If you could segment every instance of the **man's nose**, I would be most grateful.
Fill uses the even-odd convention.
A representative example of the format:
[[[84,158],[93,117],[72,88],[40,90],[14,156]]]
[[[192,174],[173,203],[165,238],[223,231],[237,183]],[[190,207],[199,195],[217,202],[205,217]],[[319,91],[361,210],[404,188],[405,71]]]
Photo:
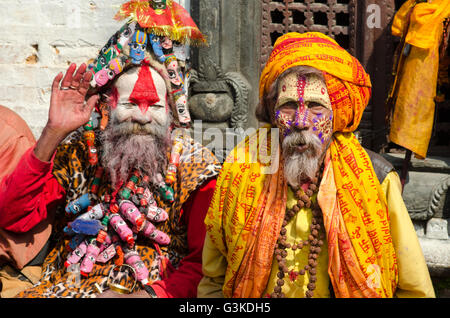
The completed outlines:
[[[133,114],[133,120],[141,124],[146,124],[152,122],[152,117],[148,109],[149,108],[147,103],[140,103],[138,104],[139,110],[136,110]]]
[[[307,107],[298,107],[300,108],[296,111],[295,116],[294,126],[299,129],[309,129],[311,125],[309,118],[310,117],[309,110]]]

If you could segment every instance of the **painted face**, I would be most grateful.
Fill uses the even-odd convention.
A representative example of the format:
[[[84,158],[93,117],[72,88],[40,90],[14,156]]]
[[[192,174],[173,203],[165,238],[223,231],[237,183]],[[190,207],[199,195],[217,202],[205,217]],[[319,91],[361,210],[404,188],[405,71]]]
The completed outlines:
[[[168,37],[163,37],[161,40],[161,45],[164,49],[169,50],[173,48],[173,41]]]
[[[162,76],[152,68],[147,66],[132,69],[120,77],[115,84],[119,95],[117,106],[111,110],[111,114],[112,122],[121,123],[129,120],[144,125],[154,121],[161,125],[167,124],[169,117],[168,113],[167,90],[165,82]]]
[[[297,73],[291,73],[282,79],[280,82],[277,102],[275,108],[275,118],[277,126],[281,129],[282,136],[286,136],[295,129],[302,130],[309,130],[317,136],[323,144],[328,142],[332,134],[333,113],[326,85],[322,78],[314,74],[306,76],[302,76]]]
[[[180,124],[183,125],[188,125],[191,121],[191,119],[187,105],[187,97],[185,94],[181,94],[177,96],[175,96],[176,103],[176,107]]]
[[[169,76],[169,78],[172,84],[176,86],[179,86],[183,83],[179,74],[179,67],[178,62],[175,56],[171,54],[167,59],[165,63]]]
[[[119,45],[121,50],[131,41],[133,35],[134,35],[136,28],[136,22],[132,22],[134,23],[127,24],[119,31],[118,44]]]
[[[136,65],[138,65],[144,60],[145,56],[145,52],[147,45],[147,34],[145,31],[141,30],[136,30],[132,38],[132,40],[130,44],[130,56],[132,59],[132,63]]]
[[[118,54],[114,48],[115,44],[116,46],[117,40],[116,35],[112,36],[114,37],[111,37],[107,44],[100,50],[100,53],[98,57],[94,63],[93,68],[92,68],[95,74],[96,73],[106,67],[113,57],[114,59]]]
[[[114,36],[112,36],[104,47],[100,50],[100,54],[102,55],[106,53],[106,52],[109,48],[117,43],[117,38],[115,34]]]
[[[107,66],[108,62],[107,58],[103,55],[102,55],[98,57],[94,64],[92,70],[93,68],[94,73],[96,73],[102,69],[106,66]]]
[[[173,45],[173,53],[179,61],[186,61],[187,56],[186,49],[185,45],[182,44],[177,42],[174,42]]]
[[[152,34],[149,35],[151,45],[153,49],[153,51],[157,57],[161,62],[164,62],[165,60],[164,54],[162,48],[159,36]]]
[[[152,8],[155,10],[162,10],[166,9],[166,0],[153,0],[152,3]]]
[[[112,60],[107,67],[104,68],[95,74],[94,79],[95,83],[100,87],[101,87],[107,84],[110,80],[114,79],[117,75],[121,73],[125,65],[126,61],[123,57],[119,57]]]

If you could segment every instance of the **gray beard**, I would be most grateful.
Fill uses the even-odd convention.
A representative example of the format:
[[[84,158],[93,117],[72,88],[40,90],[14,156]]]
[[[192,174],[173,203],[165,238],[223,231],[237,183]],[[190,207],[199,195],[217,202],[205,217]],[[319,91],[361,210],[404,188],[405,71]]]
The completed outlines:
[[[283,138],[282,147],[284,162],[284,174],[287,181],[293,188],[297,188],[306,181],[314,178],[319,168],[324,155],[323,146],[319,138],[315,135],[307,131],[295,131]],[[303,152],[298,152],[297,147],[304,144],[309,145],[308,149]]]
[[[101,164],[109,174],[113,187],[120,181],[126,182],[133,171],[136,170],[142,175],[148,175],[152,181],[158,173],[163,174],[167,166],[167,151],[170,146],[170,136],[168,127],[162,126],[154,122],[144,125],[129,121],[118,124],[112,123],[101,133],[100,138],[102,145]]]

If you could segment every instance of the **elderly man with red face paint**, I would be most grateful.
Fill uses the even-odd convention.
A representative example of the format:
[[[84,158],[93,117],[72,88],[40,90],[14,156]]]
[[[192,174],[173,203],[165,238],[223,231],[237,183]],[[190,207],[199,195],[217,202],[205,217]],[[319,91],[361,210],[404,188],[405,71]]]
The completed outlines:
[[[43,262],[41,279],[36,286],[20,293],[17,297],[194,297],[201,277],[201,255],[205,233],[204,220],[220,165],[214,155],[183,132],[183,123],[187,110],[183,108],[179,116],[174,94],[187,93],[186,82],[178,80],[186,74],[179,66],[177,70],[177,81],[173,81],[164,62],[152,48],[163,40],[156,35],[165,30],[164,36],[180,42],[178,46],[203,39],[200,32],[183,8],[172,1],[161,3],[130,1],[122,6],[118,16],[129,19],[122,29],[113,36],[92,65],[71,65],[65,74],[59,73],[53,82],[48,121],[37,143],[25,153],[14,172],[3,180],[0,192],[0,228],[19,234],[26,233],[44,223],[53,230],[47,245],[50,251]],[[161,15],[166,15],[173,25],[158,25]],[[165,45],[166,57],[174,61],[172,47]],[[140,6],[142,20],[134,20],[136,5]],[[189,35],[173,28],[189,26]],[[152,34],[153,45],[143,43]],[[138,47],[134,42],[135,38],[141,39]]]

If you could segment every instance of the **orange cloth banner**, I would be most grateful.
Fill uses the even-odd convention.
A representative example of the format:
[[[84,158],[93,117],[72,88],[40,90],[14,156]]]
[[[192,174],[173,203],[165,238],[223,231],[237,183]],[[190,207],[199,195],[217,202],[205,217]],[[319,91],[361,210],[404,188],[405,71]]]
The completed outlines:
[[[325,229],[327,234],[329,259],[329,265],[328,272],[337,298],[382,297],[392,298],[395,292],[398,281],[398,272],[397,259],[390,232],[389,217],[386,199],[368,156],[366,152],[352,133],[336,133],[330,146],[328,156],[331,167],[325,171],[318,197],[318,202],[322,209]]]

